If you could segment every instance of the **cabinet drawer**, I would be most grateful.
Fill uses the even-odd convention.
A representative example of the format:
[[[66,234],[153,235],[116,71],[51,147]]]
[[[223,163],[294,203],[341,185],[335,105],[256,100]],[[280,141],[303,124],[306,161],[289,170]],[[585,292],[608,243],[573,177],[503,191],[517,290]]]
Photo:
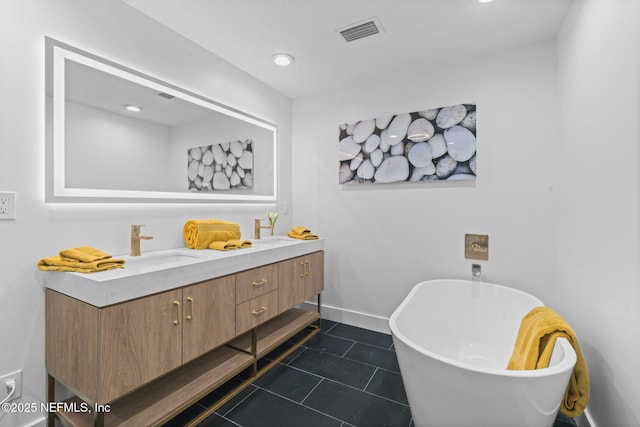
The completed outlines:
[[[269,265],[249,270],[236,274],[236,303],[239,304],[254,298],[258,296],[266,294],[277,289],[277,264]]]
[[[276,290],[266,294],[255,298],[238,305],[236,308],[236,336],[244,332],[277,315],[278,313],[278,291]]]

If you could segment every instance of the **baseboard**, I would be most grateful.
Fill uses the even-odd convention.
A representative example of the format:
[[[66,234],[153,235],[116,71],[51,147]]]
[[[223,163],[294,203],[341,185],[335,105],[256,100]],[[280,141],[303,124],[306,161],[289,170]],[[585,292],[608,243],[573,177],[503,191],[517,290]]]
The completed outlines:
[[[597,425],[593,420],[588,409],[588,407],[581,415],[575,418],[576,423],[578,427],[597,427]]]
[[[24,426],[25,427],[45,427],[46,423],[46,417],[43,417],[36,420],[31,423]]]
[[[321,305],[321,314],[322,318],[375,331],[390,334],[389,319],[384,317],[327,305]],[[306,301],[302,306],[306,309],[312,310],[317,308],[317,303]]]

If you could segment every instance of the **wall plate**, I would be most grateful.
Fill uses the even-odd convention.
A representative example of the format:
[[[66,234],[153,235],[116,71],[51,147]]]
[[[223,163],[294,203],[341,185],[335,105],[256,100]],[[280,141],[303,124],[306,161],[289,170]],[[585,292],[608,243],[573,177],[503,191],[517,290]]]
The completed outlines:
[[[489,239],[488,235],[465,234],[465,258],[469,259],[482,260],[488,260],[489,250]]]
[[[0,220],[15,219],[15,210],[16,192],[0,192]]]

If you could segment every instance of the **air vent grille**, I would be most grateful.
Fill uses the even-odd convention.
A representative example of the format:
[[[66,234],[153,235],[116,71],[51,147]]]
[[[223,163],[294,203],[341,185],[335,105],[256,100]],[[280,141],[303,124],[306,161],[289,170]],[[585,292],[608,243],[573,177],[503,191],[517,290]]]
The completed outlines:
[[[351,42],[360,39],[378,34],[382,32],[381,26],[373,19],[355,24],[344,29],[338,30],[346,42]]]
[[[157,94],[159,95],[158,96],[171,100],[171,99],[175,98],[175,96],[167,93],[162,92]]]

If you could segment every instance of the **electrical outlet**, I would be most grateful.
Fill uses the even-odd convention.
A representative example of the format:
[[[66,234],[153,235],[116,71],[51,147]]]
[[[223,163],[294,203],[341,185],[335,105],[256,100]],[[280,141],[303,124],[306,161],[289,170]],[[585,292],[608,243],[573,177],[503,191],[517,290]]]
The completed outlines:
[[[0,220],[7,219],[14,219],[15,215],[16,193],[14,192],[0,192]]]
[[[4,375],[0,377],[0,401],[6,398],[9,394],[11,390],[9,384],[11,380],[15,380],[15,390],[12,396],[8,401],[11,401],[21,397],[21,388],[22,382],[21,377],[22,371],[18,369],[17,371]]]

